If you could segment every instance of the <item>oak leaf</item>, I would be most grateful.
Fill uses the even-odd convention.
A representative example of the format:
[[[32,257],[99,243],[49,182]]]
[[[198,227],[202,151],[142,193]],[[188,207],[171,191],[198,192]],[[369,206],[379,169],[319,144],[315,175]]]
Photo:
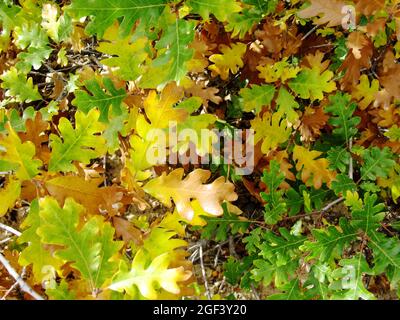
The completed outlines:
[[[110,78],[104,78],[102,82],[106,90],[105,92],[95,79],[92,79],[85,81],[85,86],[90,93],[90,94],[82,90],[77,90],[75,93],[75,99],[71,102],[81,110],[86,113],[95,108],[99,108],[100,114],[99,120],[105,123],[109,123],[109,117],[111,114],[116,115],[122,115],[122,107],[121,103],[126,96],[126,92],[123,88],[117,89]]]
[[[36,199],[31,202],[28,215],[21,225],[22,230],[22,234],[18,239],[18,243],[25,244],[26,242],[27,246],[22,251],[19,258],[19,265],[26,266],[32,265],[33,276],[36,283],[52,280],[56,272],[61,274],[61,266],[64,264],[62,260],[54,255],[54,247],[42,243],[41,239],[36,232],[43,222],[41,217],[39,215],[40,208],[38,199]]]
[[[90,16],[93,17],[85,29],[91,34],[96,34],[101,37],[107,28],[112,25],[115,20],[121,19],[120,30],[120,36],[127,36],[138,19],[144,24],[149,25],[157,21],[166,5],[167,0],[113,0],[112,5],[106,0],[93,1],[89,0],[81,0],[79,1],[73,1],[71,5],[66,8],[67,12],[79,18],[86,16]]]
[[[240,93],[243,100],[243,111],[250,112],[253,110],[255,110],[257,114],[263,106],[270,106],[272,101],[275,94],[275,87],[271,85],[265,85],[261,86],[253,85],[249,88],[245,88],[241,89]]]
[[[227,80],[229,76],[229,73],[236,74],[239,70],[239,68],[243,67],[243,62],[242,58],[246,52],[247,46],[242,43],[236,43],[238,44],[233,44],[229,47],[225,45],[221,45],[220,48],[221,54],[215,54],[210,56],[209,60],[214,63],[207,68],[212,71],[213,78],[219,74],[222,80]]]
[[[30,141],[22,143],[16,132],[14,130],[9,123],[6,125],[7,135],[0,135],[0,167],[6,166],[4,167],[8,169],[15,170],[17,178],[21,180],[28,180],[39,174],[39,168],[42,164],[41,160],[34,159],[35,155],[35,145]]]
[[[123,189],[117,186],[101,187],[98,186],[104,181],[101,179],[93,179],[88,181],[78,176],[61,176],[46,181],[45,186],[50,195],[57,199],[60,205],[63,205],[66,199],[70,197],[74,199],[77,202],[81,204],[92,214],[97,214],[102,212],[106,212],[111,216],[117,214],[122,206]]]
[[[334,75],[332,71],[328,70],[325,71],[321,74],[319,69],[315,67],[311,69],[305,68],[299,73],[297,77],[289,82],[289,87],[302,99],[321,100],[324,98],[324,93],[331,93],[337,89],[336,84],[333,80]]]
[[[379,89],[379,82],[377,79],[373,79],[370,84],[370,82],[367,75],[363,75],[360,77],[360,81],[358,85],[353,89],[351,94],[354,99],[358,101],[358,105],[361,110],[364,110],[368,108],[374,101],[377,93],[378,93]]]
[[[225,177],[220,177],[210,184],[203,184],[211,177],[211,172],[203,169],[197,169],[191,172],[186,178],[182,180],[184,172],[182,168],[173,171],[167,176],[165,172],[159,177],[148,182],[143,189],[148,193],[155,197],[168,207],[172,206],[171,198],[173,199],[179,214],[189,221],[193,219],[194,211],[191,205],[191,200],[196,199],[199,201],[201,206],[207,213],[218,216],[223,214],[223,209],[221,205],[222,201],[236,201],[237,195],[234,191],[234,185],[229,182],[225,182]]]
[[[360,49],[359,59],[356,58],[355,54],[353,54],[353,49],[350,49],[343,63],[338,70],[338,72],[345,71],[344,77],[340,80],[342,89],[348,89],[353,87],[358,84],[360,77],[361,73],[361,69],[365,68],[368,69],[371,67],[371,60],[373,53],[373,44],[369,39],[364,42],[366,44]]]
[[[47,130],[49,126],[48,122],[43,120],[40,112],[37,112],[34,119],[27,119],[25,123],[26,127],[26,132],[20,132],[19,136],[22,142],[31,141],[35,146],[36,152],[36,156],[45,163],[49,163],[48,162],[50,155],[50,151],[46,144],[49,139],[48,135],[45,131]]]
[[[356,10],[358,13],[362,13],[364,15],[369,16],[384,8],[385,4],[385,0],[357,0],[356,3]]]
[[[15,203],[18,199],[20,195],[21,189],[21,183],[17,180],[9,180],[6,185],[2,188],[0,190],[0,217],[4,216],[8,211],[9,209],[14,207]]]
[[[330,116],[324,113],[324,109],[322,107],[316,108],[310,107],[306,107],[301,119],[300,131],[302,140],[308,142],[313,141],[321,135],[320,131],[326,124]]]
[[[56,200],[50,197],[40,199],[40,210],[39,214],[42,223],[36,231],[43,243],[60,246],[63,249],[59,249],[55,252],[57,257],[66,261],[72,261],[72,267],[76,268],[80,272],[83,279],[87,281],[89,292],[94,292],[94,290],[101,288],[105,281],[111,277],[116,270],[117,266],[115,261],[111,261],[111,258],[117,254],[123,243],[113,240],[114,230],[109,223],[104,222],[103,218],[99,216],[94,216],[79,228],[80,217],[84,211],[84,207],[75,202],[72,198],[67,198],[63,207],[59,206]]]
[[[347,44],[346,44],[349,49],[351,49],[353,54],[356,59],[360,59],[361,57],[361,49],[367,45],[368,45],[368,41],[366,37],[362,32],[356,31],[357,32],[352,32],[347,39]]]
[[[58,128],[61,134],[62,138],[54,134],[50,134],[50,145],[52,149],[52,153],[49,164],[49,171],[53,171],[76,172],[77,170],[71,162],[74,161],[79,161],[85,164],[89,164],[90,160],[103,154],[106,150],[105,139],[97,134],[102,132],[105,127],[102,123],[98,122],[101,113],[96,109],[91,109],[87,115],[80,111],[77,111],[75,115],[75,130],[72,126],[71,122],[65,118],[61,118],[59,122]]]
[[[292,131],[288,125],[287,120],[283,118],[283,112],[276,112],[272,114],[268,112],[261,117],[258,117],[251,121],[252,128],[255,130],[255,144],[262,140],[263,141],[261,149],[264,154],[268,154],[269,152],[274,150],[281,144],[288,140]]]
[[[218,105],[223,99],[219,96],[217,94],[220,90],[214,87],[206,86],[204,82],[190,82],[189,86],[185,86],[185,92],[193,97],[197,97],[201,98],[204,106],[207,107],[209,106],[209,102],[211,102]]]
[[[145,49],[148,40],[144,37],[137,38],[134,42],[131,42],[129,37],[121,38],[118,35],[118,24],[116,23],[105,32],[103,39],[104,41],[99,44],[97,50],[112,57],[101,60],[103,64],[112,68],[115,74],[119,76],[124,80],[136,80],[143,72],[143,64],[148,55]]]
[[[277,62],[273,64],[267,64],[263,66],[258,66],[256,69],[260,72],[259,77],[265,80],[266,83],[272,83],[276,82],[280,80],[283,83],[290,79],[295,78],[300,71],[302,71],[300,67],[293,66],[288,62],[286,57],[281,61]]]
[[[304,19],[316,17],[320,17],[316,20],[315,19],[315,24],[322,25],[327,23],[327,27],[332,27],[341,25],[344,17],[342,10],[346,5],[345,1],[337,0],[310,0],[311,6],[300,11],[296,14],[301,18]]]
[[[186,110],[178,108],[174,108],[174,104],[178,102],[183,96],[183,92],[181,88],[177,87],[175,83],[169,83],[163,90],[160,96],[157,95],[156,91],[152,90],[147,97],[144,102],[144,107],[147,117],[150,121],[152,128],[167,128],[171,120],[172,121],[181,122],[185,120],[188,116],[188,112]]]
[[[147,266],[147,260],[143,251],[144,250],[139,250],[136,254],[131,266],[130,271],[125,263],[121,264],[120,269],[109,288],[109,289],[120,292],[126,292],[133,298],[138,298],[136,287],[142,296],[148,299],[156,299],[158,295],[156,289],[158,286],[169,292],[176,294],[180,293],[180,289],[178,283],[186,280],[191,276],[191,272],[185,271],[183,267],[173,268],[168,268],[170,263],[170,258],[168,252],[160,255],[151,261],[151,263]]]
[[[133,241],[135,245],[139,246],[143,245],[143,236],[141,231],[137,228],[129,221],[117,216],[112,217],[112,221],[114,228],[115,228],[117,237],[122,237],[122,238],[126,244],[129,244],[131,240],[132,241]]]
[[[296,162],[296,171],[302,171],[301,178],[304,183],[313,185],[316,189],[320,189],[323,182],[327,183],[329,185],[333,181],[335,177],[335,173],[329,170],[329,163],[327,159],[323,158],[319,158],[322,154],[321,152],[313,150],[309,150],[304,147],[296,145],[293,151],[293,158]]]
[[[42,99],[37,86],[33,84],[33,80],[31,77],[27,78],[27,76],[21,72],[18,71],[16,67],[11,67],[9,70],[4,72],[0,77],[1,81],[2,79],[1,87],[6,90],[5,95],[9,97],[14,97],[17,102],[29,102],[38,100]]]
[[[234,0],[190,0],[185,3],[192,9],[192,11],[199,14],[205,20],[209,19],[210,14],[213,14],[220,22],[228,21],[228,17],[233,13],[241,11],[241,7],[239,3]]]

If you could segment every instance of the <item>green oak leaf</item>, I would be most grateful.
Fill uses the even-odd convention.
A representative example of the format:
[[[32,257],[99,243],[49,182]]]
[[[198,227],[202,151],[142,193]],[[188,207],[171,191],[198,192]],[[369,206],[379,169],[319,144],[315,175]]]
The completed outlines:
[[[85,164],[89,164],[90,160],[104,154],[107,148],[105,138],[96,134],[103,132],[105,126],[97,120],[99,120],[100,112],[96,109],[92,109],[86,114],[78,110],[75,115],[75,130],[72,126],[71,122],[65,118],[60,119],[58,127],[61,137],[54,134],[50,134],[50,145],[52,149],[52,152],[49,164],[49,171],[77,172],[77,168],[70,162],[75,161],[79,161]]]
[[[98,108],[100,112],[99,122],[109,123],[110,107],[112,107],[112,114],[118,116],[122,115],[123,107],[121,106],[122,102],[126,96],[126,92],[123,88],[117,89],[110,78],[104,78],[103,83],[106,91],[104,91],[96,80],[89,80],[85,81],[85,86],[91,94],[90,94],[82,90],[75,91],[75,99],[71,102],[81,110],[86,113],[87,113],[94,108]]]
[[[84,207],[77,203],[71,198],[67,198],[63,207],[60,207],[56,200],[50,197],[40,199],[40,210],[39,214],[41,223],[36,232],[40,236],[42,243],[62,246],[62,249],[56,249],[55,255],[60,259],[73,262],[71,266],[79,271],[83,279],[87,281],[90,291],[93,292],[102,287],[105,282],[114,275],[119,265],[110,259],[116,255],[122,246],[122,242],[113,240],[114,230],[110,223],[106,223],[103,218],[99,216],[95,216],[86,221],[82,226],[79,226]]]
[[[145,25],[150,26],[156,23],[168,1],[164,0],[113,0],[111,4],[109,0],[73,0],[71,4],[67,9],[67,12],[76,17],[81,18],[86,16],[90,16],[91,20],[86,28],[89,34],[96,34],[101,37],[102,37],[106,29],[113,24],[115,20],[119,19],[121,20],[120,29],[121,36],[127,36],[138,19]]]

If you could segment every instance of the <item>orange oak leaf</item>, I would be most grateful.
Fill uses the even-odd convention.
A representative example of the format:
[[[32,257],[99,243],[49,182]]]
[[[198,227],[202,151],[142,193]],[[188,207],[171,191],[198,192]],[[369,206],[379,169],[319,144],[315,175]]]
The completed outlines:
[[[385,4],[385,0],[356,0],[356,12],[367,16],[371,15],[384,8]]]
[[[201,81],[198,82],[190,81],[188,87],[185,87],[185,93],[191,96],[201,98],[204,106],[208,108],[209,102],[211,102],[217,104],[221,103],[222,102],[222,98],[216,94],[219,92],[219,89],[205,85],[205,83]]]
[[[311,69],[313,68],[317,68],[321,73],[325,71],[329,66],[330,64],[330,60],[328,59],[324,61],[323,62],[324,57],[324,53],[318,50],[313,54],[309,54],[305,56],[301,63],[302,67],[306,67]]]
[[[346,4],[344,1],[338,0],[310,0],[311,6],[302,10],[297,14],[300,18],[305,19],[315,17],[319,17],[315,22],[315,24],[320,25],[327,24],[328,27],[332,27],[341,25],[344,17],[342,10]]]
[[[306,108],[301,119],[301,124],[299,128],[300,129],[301,137],[302,141],[309,142],[313,141],[320,136],[321,132],[320,131],[326,124],[329,118],[328,114],[325,114],[322,107],[317,108],[307,107]]]
[[[48,163],[50,156],[50,151],[48,147],[45,143],[49,140],[48,134],[46,132],[49,126],[49,123],[43,120],[42,121],[42,116],[40,112],[37,112],[34,119],[27,119],[25,124],[26,128],[26,132],[21,132],[18,134],[22,142],[31,141],[35,146],[36,156],[45,163]]]
[[[114,216],[112,219],[113,226],[115,227],[117,237],[122,237],[125,243],[129,244],[130,241],[133,241],[137,246],[141,246],[143,243],[143,236],[141,231],[135,227],[134,227],[132,223],[120,217]]]
[[[344,77],[340,80],[342,89],[350,89],[358,84],[360,77],[361,73],[361,69],[369,69],[371,66],[371,60],[373,53],[373,44],[369,39],[365,38],[366,39],[365,44],[360,50],[359,59],[356,58],[357,53],[353,54],[354,49],[350,49],[342,65],[338,70],[338,72],[345,71]]]
[[[358,31],[354,32],[352,32],[349,36],[347,40],[347,44],[346,44],[349,49],[351,49],[353,54],[356,59],[360,59],[361,57],[361,51],[367,44],[368,46],[368,40],[366,36],[362,33]]]
[[[45,182],[45,186],[50,195],[54,197],[62,206],[66,198],[71,197],[79,203],[85,206],[89,213],[94,214],[105,211],[110,215],[114,215],[118,213],[122,206],[121,200],[123,199],[123,195],[124,189],[118,186],[98,187],[102,182],[102,179],[93,179],[88,181],[78,176],[61,176],[49,180]]]

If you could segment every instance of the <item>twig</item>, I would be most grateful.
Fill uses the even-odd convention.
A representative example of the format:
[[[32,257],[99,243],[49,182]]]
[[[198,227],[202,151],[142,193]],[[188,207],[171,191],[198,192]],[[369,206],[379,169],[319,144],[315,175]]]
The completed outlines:
[[[207,297],[210,301],[211,299],[211,295],[209,289],[208,283],[207,281],[206,272],[204,267],[203,256],[203,244],[201,243],[199,247],[200,264],[201,266],[202,275],[206,292]]]
[[[18,231],[13,228],[6,225],[2,223],[0,223],[0,228],[9,232],[10,233],[11,233],[19,237],[20,235],[21,237],[21,232]]]
[[[339,198],[327,204],[325,207],[318,211],[314,211],[309,213],[292,216],[283,218],[282,220],[290,220],[308,216],[319,215],[324,213],[337,204],[345,200],[344,196]]]
[[[8,295],[17,287],[19,286],[18,282],[16,282],[8,289],[0,300],[5,300]],[[21,273],[21,278],[23,278],[24,277],[26,272],[26,268],[24,266]]]
[[[199,246],[200,245],[196,243],[196,244],[188,248],[188,250],[192,250],[192,249],[196,248],[196,249],[192,254],[189,259],[193,262],[191,263],[197,262],[195,261],[199,260],[199,256],[196,257],[197,253],[197,249]],[[223,242],[218,244],[213,247],[208,249],[205,252],[204,250],[204,254],[207,254],[212,251],[219,248],[228,243],[229,243],[229,240],[227,240]],[[235,235],[234,238],[235,239],[241,236],[239,235]]]
[[[256,289],[255,288],[253,284],[251,284],[251,286],[252,292],[256,299],[257,300],[261,300],[259,294],[258,294]]]
[[[27,293],[37,300],[44,300],[44,298],[34,291],[22,278],[15,270],[10,264],[8,260],[0,253],[0,261],[4,266],[7,270],[9,274],[13,277],[20,287],[22,291],[23,291]]]
[[[350,154],[349,169],[349,174],[348,174],[350,179],[353,180],[353,159],[351,155]],[[349,144],[348,146],[349,148],[350,153],[353,145],[353,139],[351,138],[349,140]]]
[[[6,237],[8,238],[5,238],[1,240],[0,241],[0,245],[6,243],[11,240],[13,239],[10,237]]]
[[[218,249],[216,255],[214,259],[214,267],[215,269],[218,263],[219,253],[220,255],[221,250],[221,246],[218,246]]]
[[[304,35],[301,39],[301,41],[303,41],[310,35],[318,28],[318,25],[315,26]]]
[[[104,186],[107,187],[107,155],[105,155],[103,159],[103,163],[104,162],[103,164],[104,174]]]
[[[345,200],[344,197],[341,197],[339,198],[334,201],[333,201],[325,206],[320,212],[322,213],[327,211],[335,205],[339,203],[340,203]]]
[[[230,255],[236,258],[237,259],[239,258],[235,250],[235,246],[233,241],[233,237],[231,236],[229,236],[229,247]]]

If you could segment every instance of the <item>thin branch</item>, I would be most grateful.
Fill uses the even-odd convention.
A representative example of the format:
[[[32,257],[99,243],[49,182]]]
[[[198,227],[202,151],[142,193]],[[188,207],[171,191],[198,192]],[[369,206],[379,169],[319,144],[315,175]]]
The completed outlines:
[[[192,254],[189,259],[194,263],[201,258],[199,256],[197,253],[198,253],[198,249],[200,245],[201,244],[197,243],[188,248],[188,250],[192,250],[196,248],[196,249]],[[229,243],[229,240],[227,240],[223,242],[216,245],[215,246],[204,251],[204,254],[207,254],[214,250],[218,249],[218,248],[223,246]],[[241,236],[239,235],[235,235],[234,238],[235,239],[239,238]]]
[[[315,26],[304,35],[301,39],[301,41],[303,41],[315,31],[318,27],[318,25]]]
[[[202,274],[203,279],[206,292],[207,297],[210,301],[211,299],[211,295],[209,289],[209,288],[207,280],[206,273],[204,266],[203,257],[203,244],[201,243],[199,247],[199,252],[200,262]]]
[[[239,257],[235,250],[235,246],[233,241],[233,237],[231,236],[229,236],[229,249],[230,255],[236,258],[237,260]]]
[[[219,255],[221,251],[221,246],[218,246],[218,249],[216,255],[214,259],[214,265],[213,265],[215,269],[217,267]]]
[[[33,290],[22,278],[10,264],[8,260],[0,253],[0,261],[4,266],[7,270],[9,274],[13,277],[20,287],[22,291],[23,291],[27,293],[37,300],[45,300],[45,299]]]
[[[261,300],[261,299],[258,293],[253,284],[251,284],[251,289],[254,296],[256,300]]]
[[[322,213],[327,211],[331,208],[337,204],[338,204],[345,200],[344,197],[341,197],[339,198],[334,201],[333,201],[325,206],[320,212]]]
[[[17,231],[17,230],[2,223],[0,223],[0,228],[9,232],[10,233],[11,233],[19,237],[20,235],[21,237],[21,232]]]
[[[15,289],[19,286],[18,282],[16,282],[8,289],[0,300],[5,300],[8,295]],[[24,266],[21,273],[21,278],[24,278],[26,272],[26,268]]]
[[[0,245],[6,243],[11,240],[13,239],[10,237],[6,237],[8,238],[5,238],[1,240],[0,241]]]
[[[353,159],[351,155],[350,154],[349,170],[349,178],[353,180],[353,170],[354,172],[353,165]],[[350,153],[353,145],[353,139],[351,138],[349,140],[349,144],[348,146],[349,148]]]
[[[327,204],[325,207],[318,211],[314,211],[309,213],[292,216],[283,218],[282,220],[290,220],[304,217],[316,215],[320,215],[324,213],[337,204],[340,203],[346,199],[343,197],[341,197]]]

